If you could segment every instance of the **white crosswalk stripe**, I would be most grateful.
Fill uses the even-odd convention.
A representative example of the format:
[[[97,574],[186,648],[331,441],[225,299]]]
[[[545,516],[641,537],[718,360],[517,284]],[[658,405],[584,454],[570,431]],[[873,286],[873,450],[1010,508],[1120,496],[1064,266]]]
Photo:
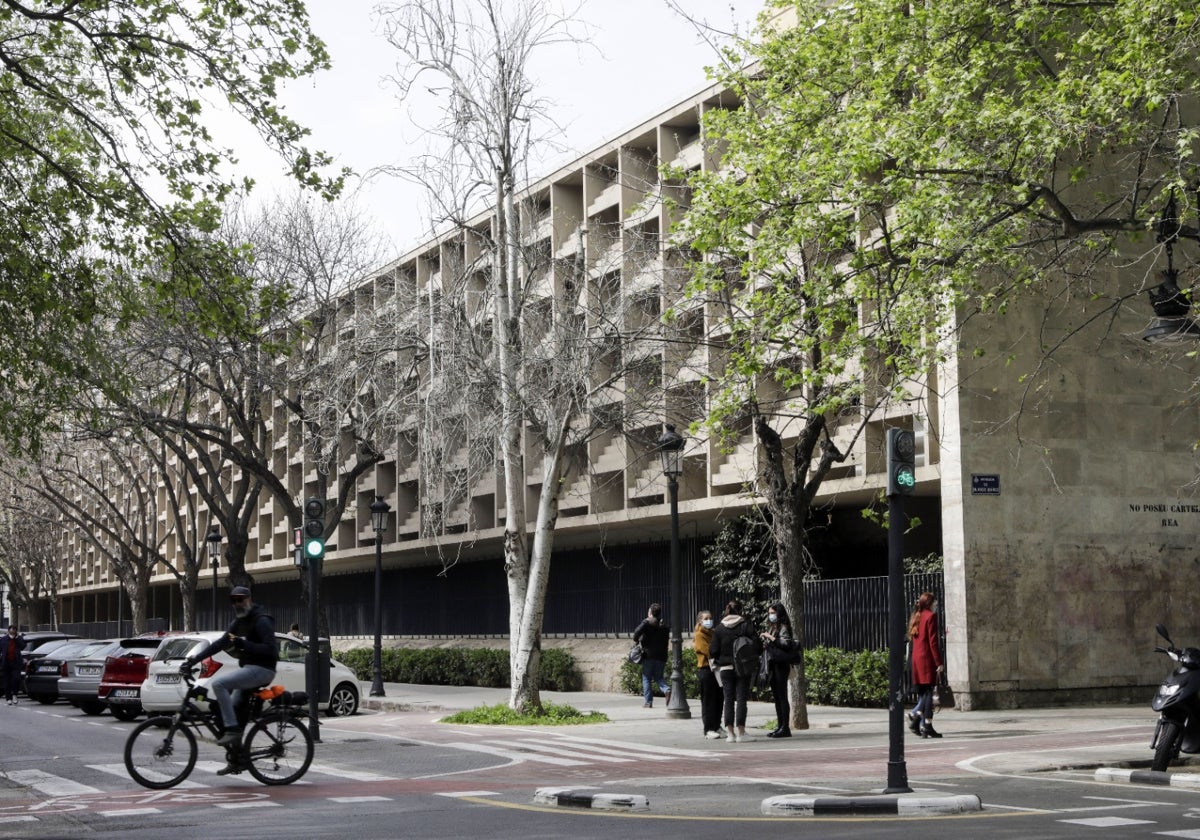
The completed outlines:
[[[124,764],[101,764],[85,765],[90,769],[130,781],[132,781]],[[209,787],[201,783],[188,779],[174,786],[178,789],[191,789]],[[148,771],[143,771],[146,775],[163,781],[167,778],[165,774],[153,774]]]
[[[102,793],[101,789],[82,784],[68,779],[38,770],[13,770],[3,774],[8,780],[34,789],[47,796],[64,796],[85,794]]]
[[[711,758],[721,754],[702,750],[678,749],[661,749],[607,739],[589,738],[578,736],[555,735],[536,737],[492,738],[469,742],[451,742],[444,746],[493,755],[516,762],[533,762],[564,766],[583,766],[601,763],[626,763],[646,761],[668,761],[684,758]]]

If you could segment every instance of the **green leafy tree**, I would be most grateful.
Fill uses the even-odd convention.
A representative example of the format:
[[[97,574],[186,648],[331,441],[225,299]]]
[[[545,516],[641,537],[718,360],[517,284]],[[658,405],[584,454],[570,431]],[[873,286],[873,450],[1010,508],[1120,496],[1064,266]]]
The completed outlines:
[[[756,488],[764,497],[777,549],[782,597],[797,625],[802,626],[803,526],[822,484],[860,442],[882,448],[870,435],[881,419],[912,412],[939,360],[962,352],[956,332],[965,319],[1003,311],[1011,302],[1035,294],[1081,300],[1077,321],[1042,343],[1036,366],[1086,325],[1116,321],[1121,306],[1146,288],[1113,293],[1111,278],[1141,263],[1150,275],[1155,250],[1170,244],[1169,225],[1148,236],[1168,195],[1178,196],[1181,214],[1195,208],[1198,24],[1195,4],[1178,0],[1071,2],[971,0],[919,3],[867,0],[849,5],[774,1],[764,15],[759,39],[727,53],[720,78],[736,102],[707,110],[704,134],[719,166],[677,175],[692,188],[678,237],[699,255],[689,293],[710,300],[717,317],[712,339],[722,352],[707,427],[727,439],[750,427],[760,456]],[[808,725],[802,694],[792,725]],[[804,685],[801,664],[793,688]]]
[[[329,158],[304,146],[306,131],[274,105],[279,85],[329,66],[324,44],[310,31],[307,10],[299,0],[241,0],[237,2],[173,2],[169,0],[97,0],[0,4],[0,334],[0,421],[11,443],[34,433],[50,399],[69,404],[74,374],[98,353],[99,338],[146,310],[164,319],[196,318],[237,324],[245,287],[231,267],[231,253],[217,238],[195,236],[215,230],[222,201],[251,182],[236,178],[232,150],[222,147],[209,130],[212,108],[219,103],[253,125],[303,185],[333,193],[341,178],[321,175]],[[182,310],[175,304],[193,298],[202,305]]]

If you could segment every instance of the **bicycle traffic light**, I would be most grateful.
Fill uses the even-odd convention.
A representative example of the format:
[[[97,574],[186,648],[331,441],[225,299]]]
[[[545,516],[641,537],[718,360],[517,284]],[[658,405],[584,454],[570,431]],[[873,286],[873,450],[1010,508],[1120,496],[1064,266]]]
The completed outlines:
[[[912,431],[890,427],[887,431],[887,495],[911,495],[915,488],[915,436]]]
[[[305,522],[303,528],[303,553],[306,558],[313,559],[319,559],[324,556],[325,546],[324,534],[325,530],[325,500],[313,497],[308,499],[305,504],[304,511]]]

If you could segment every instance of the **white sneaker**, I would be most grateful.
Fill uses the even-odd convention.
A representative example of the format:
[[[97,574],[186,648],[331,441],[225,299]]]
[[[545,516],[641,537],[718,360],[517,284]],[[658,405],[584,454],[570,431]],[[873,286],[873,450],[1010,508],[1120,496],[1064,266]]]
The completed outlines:
[[[715,740],[719,739],[722,736],[716,731],[707,731],[704,736],[706,739]]]
[[[749,736],[745,734],[741,733],[736,733],[735,738],[736,742],[745,742],[749,740]]]
[[[736,737],[733,732],[729,732],[725,738],[726,742],[732,743],[736,741]]]

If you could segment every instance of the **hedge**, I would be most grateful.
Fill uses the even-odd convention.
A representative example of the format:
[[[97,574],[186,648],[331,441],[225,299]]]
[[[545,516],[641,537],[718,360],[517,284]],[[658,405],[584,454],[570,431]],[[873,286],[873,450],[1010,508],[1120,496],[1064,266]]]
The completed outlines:
[[[483,648],[473,649],[432,648],[427,649],[386,648],[381,651],[382,678],[386,682],[438,685],[455,685],[489,687],[510,687],[509,652],[505,650]],[[572,654],[568,651],[555,648],[542,651],[539,689],[553,691],[579,691],[582,686],[582,678]],[[355,648],[335,654],[337,659],[353,670],[359,679],[365,681],[373,678],[373,648]]]
[[[886,708],[888,689],[888,654],[887,650],[873,651],[849,651],[826,647],[813,647],[805,651],[808,702],[815,705],[873,708]],[[691,649],[684,649],[682,659],[685,692],[687,697],[699,697],[695,652]],[[626,694],[641,695],[641,667],[627,661],[621,666],[620,687]],[[772,701],[770,687],[751,688],[750,696],[751,700]],[[670,660],[664,676],[670,681]]]

